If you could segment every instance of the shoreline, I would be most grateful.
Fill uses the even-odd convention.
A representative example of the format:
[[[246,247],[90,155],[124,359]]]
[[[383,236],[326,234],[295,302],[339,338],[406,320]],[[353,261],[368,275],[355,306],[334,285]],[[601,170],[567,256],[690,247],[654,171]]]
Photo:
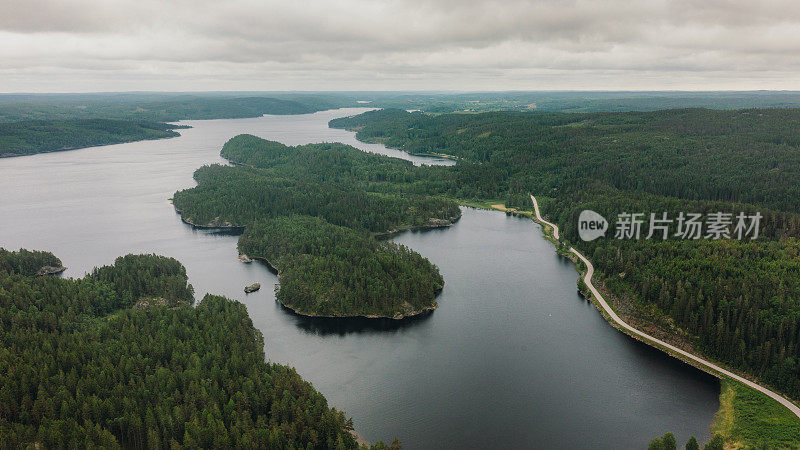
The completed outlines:
[[[446,219],[434,219],[420,226],[412,226],[389,230],[384,232],[371,234],[374,238],[380,240],[387,239],[406,232],[429,231],[444,228],[448,228],[453,226],[461,219],[462,215],[459,209],[459,215]]]
[[[359,433],[354,429],[351,429],[346,431],[355,439],[356,443],[360,446],[369,446],[372,444],[368,441],[367,441],[365,437]]]
[[[208,223],[204,225],[200,225],[193,222],[189,219],[184,217],[183,213],[174,203],[171,198],[168,200],[172,203],[176,213],[178,214],[182,222],[196,229],[213,230],[223,230],[239,232],[240,233],[244,231],[245,227],[243,226],[236,226],[227,222],[220,224],[216,225],[212,225],[213,221]]]
[[[741,383],[769,397],[782,405],[800,419],[800,408],[794,402],[780,394],[732,372],[716,364],[639,330],[633,327],[619,317],[592,282],[594,267],[589,259],[572,246],[568,251],[573,255],[566,255],[575,263],[582,280],[589,292],[588,298],[600,310],[602,315],[611,325],[629,336],[664,352],[669,355],[703,371],[719,378],[729,378]],[[533,220],[541,225],[547,237],[547,226],[552,229],[555,244],[559,243],[558,226],[542,218],[537,200],[531,195],[535,213],[530,216]],[[585,273],[581,268],[578,261],[583,262],[586,268]]]
[[[0,154],[0,158],[12,158],[38,155],[43,154],[66,152],[70,151],[93,148],[117,145],[132,143],[136,142],[153,141],[177,138],[183,136],[179,133],[175,131],[175,135],[171,136],[137,139],[118,142],[97,144],[76,147],[56,149],[47,150],[34,152],[35,153],[4,153]],[[186,129],[192,127],[183,126],[175,129]]]
[[[435,292],[433,299],[433,305],[407,313],[397,314],[393,316],[374,314],[328,315],[320,315],[303,312],[276,299],[279,304],[294,314],[303,317],[315,319],[359,319],[378,320],[387,319],[399,322],[405,320],[418,318],[430,314],[440,306],[434,301],[442,291],[443,287]],[[420,226],[403,228],[373,235],[374,239],[388,239],[398,234],[409,231],[425,231],[452,227],[461,217],[459,209],[459,215],[448,219],[437,219]],[[245,226],[236,226],[227,222],[219,225],[199,225],[184,217],[181,210],[172,203],[182,222],[196,229],[211,230],[222,230],[239,233],[244,232]],[[265,264],[269,271],[273,272],[280,279],[280,272],[267,258],[252,256],[248,256],[249,262],[260,261]],[[238,258],[243,264],[248,262],[240,257],[245,254],[237,247]]]
[[[388,145],[385,139],[368,137],[370,138],[359,138],[357,134],[362,127],[341,128],[337,127],[331,127],[329,122],[329,127],[335,129],[340,129],[354,133],[357,140],[369,144],[381,144],[388,149],[400,151],[405,153],[411,156],[432,158],[433,159],[443,159],[455,161],[462,159],[457,156],[443,153],[431,152],[420,152],[416,153],[410,152],[402,148]]]
[[[294,307],[286,304],[277,299],[274,300],[283,307],[292,313],[305,318],[316,319],[357,319],[380,320],[388,319],[399,322],[405,320],[415,319],[433,313],[439,306],[435,299],[441,293],[442,289],[439,289],[434,295],[434,305],[404,314],[397,314],[393,316],[388,316],[373,314],[334,315],[324,315],[312,314],[300,311]],[[267,267],[269,271],[275,274],[278,278],[279,284],[281,275],[279,270],[265,258],[253,256],[250,260],[262,262]]]
[[[361,314],[355,315],[318,315],[301,312],[292,307],[281,302],[276,299],[281,306],[292,312],[292,313],[305,318],[316,319],[328,319],[381,320],[390,320],[399,322],[416,319],[432,313],[438,308],[438,304],[434,306],[428,307],[409,313],[400,315],[390,316],[375,315],[371,314],[365,315]]]

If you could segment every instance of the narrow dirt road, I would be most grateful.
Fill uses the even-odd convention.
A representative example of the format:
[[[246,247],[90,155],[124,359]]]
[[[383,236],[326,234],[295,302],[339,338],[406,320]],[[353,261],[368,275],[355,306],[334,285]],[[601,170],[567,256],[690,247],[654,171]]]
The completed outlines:
[[[552,223],[547,221],[542,217],[540,213],[540,209],[537,200],[532,194],[531,197],[534,207],[535,214],[537,221],[552,228],[554,237],[557,241],[559,238],[559,231],[558,226]]]
[[[587,268],[583,281],[602,308],[613,321],[629,333],[639,337],[651,345],[668,349],[723,376],[736,380],[774,399],[783,405],[800,419],[800,408],[789,400],[779,394],[731,372],[715,364],[656,338],[634,328],[621,319],[612,309],[601,294],[592,283],[594,268],[591,262],[582,254],[571,246],[570,251],[583,261]],[[536,220],[544,225],[552,227],[554,239],[559,240],[558,226],[545,220],[541,216],[537,200],[531,195],[535,211]]]

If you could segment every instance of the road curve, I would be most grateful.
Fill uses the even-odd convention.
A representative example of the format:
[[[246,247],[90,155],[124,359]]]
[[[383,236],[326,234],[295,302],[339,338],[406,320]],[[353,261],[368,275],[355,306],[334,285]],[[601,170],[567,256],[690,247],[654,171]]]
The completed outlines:
[[[536,199],[533,195],[530,195],[534,206],[534,210],[537,221],[545,225],[550,226],[553,230],[553,235],[556,240],[560,239],[559,238],[559,231],[558,226],[546,220],[542,217],[540,213],[540,209],[538,203]]]
[[[625,322],[616,314],[592,283],[594,268],[592,264],[586,257],[573,247],[569,250],[583,261],[587,268],[583,281],[604,310],[614,322],[631,334],[643,338],[646,342],[666,348],[713,371],[742,383],[774,399],[783,405],[800,419],[800,407],[779,394],[731,372],[715,364],[638,330]],[[531,195],[534,205],[536,218],[544,224],[553,227],[554,237],[558,240],[558,228],[553,224],[542,219],[536,199]]]

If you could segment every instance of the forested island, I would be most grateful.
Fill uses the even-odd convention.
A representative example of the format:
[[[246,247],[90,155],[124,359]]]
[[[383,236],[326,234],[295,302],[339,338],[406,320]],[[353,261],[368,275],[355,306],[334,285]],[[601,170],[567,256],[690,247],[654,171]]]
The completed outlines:
[[[21,250],[14,253],[0,248],[0,442],[0,448],[46,447],[176,448],[357,448],[350,421],[343,413],[329,407],[324,397],[289,367],[266,362],[263,339],[241,303],[209,294],[195,307],[184,267],[174,259],[153,255],[130,255],[116,259],[114,265],[97,268],[83,279],[63,279],[51,275],[36,276],[42,266],[61,266],[61,262],[51,253]],[[375,448],[387,448],[380,442]]]
[[[457,166],[430,168],[431,178],[419,183],[419,192],[468,200],[480,204],[502,201],[506,206],[531,210],[529,191],[538,197],[544,210],[562,231],[562,249],[573,245],[593,260],[600,286],[612,295],[613,305],[627,321],[685,347],[695,349],[774,388],[790,398],[800,401],[800,240],[800,169],[800,109],[753,109],[729,111],[686,109],[646,112],[574,114],[513,113],[457,114],[433,116],[396,110],[383,110],[331,121],[330,126],[355,130],[359,139],[379,141],[414,154],[442,153],[459,157]],[[667,239],[613,239],[613,222],[623,212],[677,216],[681,211],[705,214],[713,212],[763,214],[759,239],[681,239],[672,235]],[[760,414],[767,409],[745,402],[732,412],[748,430],[721,430],[728,443],[780,446],[800,442],[800,429],[795,421],[781,427],[770,427],[771,419]],[[595,211],[612,221],[609,237],[585,243],[577,235],[577,217],[584,208]]]
[[[244,232],[239,240],[239,249],[250,257],[265,260],[280,272],[280,288],[277,297],[280,302],[298,313],[313,316],[344,317],[355,316],[399,319],[420,314],[436,308],[435,298],[444,282],[436,267],[413,250],[375,239],[401,231],[449,226],[460,217],[460,210],[454,201],[416,193],[415,181],[427,177],[428,167],[414,167],[410,162],[362,152],[341,144],[320,144],[292,147],[247,135],[240,135],[227,142],[221,153],[236,166],[205,166],[196,172],[197,187],[175,193],[173,202],[185,222],[200,226],[244,227]]]

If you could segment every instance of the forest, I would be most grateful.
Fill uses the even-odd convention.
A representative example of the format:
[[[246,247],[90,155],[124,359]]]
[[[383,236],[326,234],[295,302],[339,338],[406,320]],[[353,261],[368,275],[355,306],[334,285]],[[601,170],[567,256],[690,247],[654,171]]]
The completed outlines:
[[[342,413],[328,406],[325,398],[289,367],[266,362],[263,339],[241,303],[209,294],[194,308],[184,266],[174,259],[153,255],[130,255],[118,258],[114,265],[98,268],[82,279],[65,279],[53,276],[34,276],[40,264],[61,265],[50,252],[0,251],[0,448],[42,447],[173,448],[358,448],[350,432],[353,424]],[[167,301],[142,303],[141,298],[159,298]],[[375,448],[387,448],[380,442]]]
[[[16,122],[0,123],[0,157],[28,155],[38,153],[60,151],[95,146],[115,144],[141,140],[166,138],[180,135],[173,130],[186,127],[157,122],[99,119],[49,121],[41,120],[28,120]]]
[[[397,110],[381,110],[331,121],[331,126],[356,130],[360,139],[376,141],[416,154],[436,152],[459,157],[457,166],[433,169],[443,174],[418,183],[422,192],[475,200],[505,199],[507,206],[531,209],[528,191],[539,198],[545,214],[561,228],[566,245],[573,245],[593,260],[600,282],[614,297],[638,310],[645,320],[676,332],[687,332],[692,345],[709,357],[751,375],[795,399],[800,399],[800,217],[800,109],[753,109],[726,111],[688,109],[648,112],[572,114],[514,113],[455,114],[434,116]],[[758,240],[719,239],[682,240],[671,235],[668,240],[622,240],[613,238],[614,220],[622,212],[666,213],[675,218],[681,211],[706,214],[712,212],[760,212],[764,217]],[[611,237],[583,243],[577,235],[577,216],[583,209],[595,210],[611,221]]]
[[[797,211],[800,203],[800,154],[795,150],[800,143],[800,131],[796,126],[800,118],[800,109],[780,109],[721,111],[692,109],[647,112],[575,114],[507,113],[491,113],[472,115],[456,114],[433,116],[396,110],[380,110],[353,117],[331,120],[330,126],[357,130],[358,139],[380,141],[413,154],[444,153],[462,158],[464,162],[489,166],[498,185],[493,189],[482,189],[477,196],[494,198],[508,191],[531,189],[543,194],[586,180],[602,181],[620,190],[637,191],[690,200],[715,200],[751,203],[787,211]]]
[[[329,316],[359,315],[399,318],[437,307],[434,297],[442,288],[444,282],[436,267],[417,253],[404,246],[388,241],[380,241],[350,228],[333,225],[320,218],[305,216],[284,216],[253,223],[240,238],[238,244],[239,250],[254,258],[264,259],[279,272],[280,282],[277,298],[281,303],[303,314]]]
[[[200,226],[223,226],[244,228],[239,249],[252,257],[267,259],[280,273],[279,301],[301,313],[309,315],[403,317],[436,308],[435,297],[442,288],[443,280],[435,266],[412,250],[375,239],[401,231],[449,226],[459,218],[461,213],[457,203],[451,200],[416,193],[414,181],[428,178],[428,168],[414,166],[406,161],[365,153],[343,144],[319,144],[291,147],[247,135],[240,135],[228,141],[220,152],[236,166],[213,165],[199,168],[194,175],[199,186],[174,193],[173,203],[185,222]]]

